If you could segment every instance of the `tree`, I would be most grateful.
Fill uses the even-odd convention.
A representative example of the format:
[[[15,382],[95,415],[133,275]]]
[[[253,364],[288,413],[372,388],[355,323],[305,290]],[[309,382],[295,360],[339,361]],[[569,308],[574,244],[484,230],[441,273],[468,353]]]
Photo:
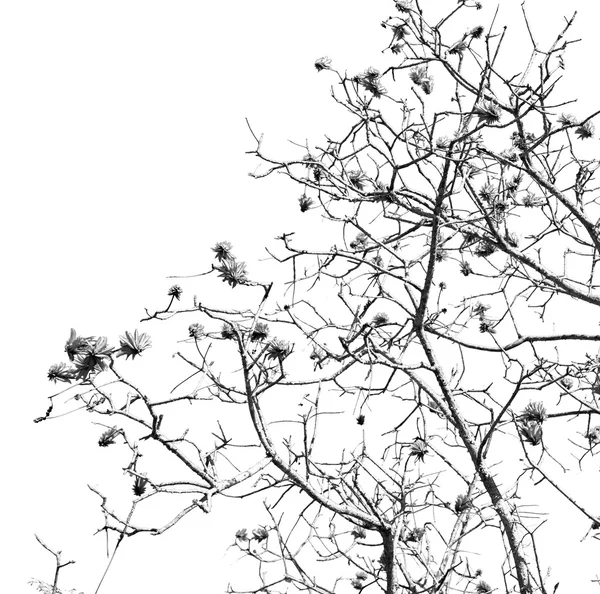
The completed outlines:
[[[133,499],[128,510],[115,509],[103,491],[94,489],[107,522],[101,530],[113,536],[111,562],[126,536],[164,533],[194,513],[211,513],[213,499],[224,496],[264,498],[264,522],[231,536],[233,545],[256,564],[256,574],[231,580],[231,592],[478,592],[548,593],[558,588],[548,571],[545,516],[558,523],[574,516],[583,527],[581,547],[597,544],[600,514],[588,492],[573,492],[570,468],[590,475],[598,470],[600,359],[593,351],[600,336],[584,321],[599,304],[596,269],[600,240],[594,175],[600,161],[584,152],[594,135],[593,114],[570,115],[560,86],[574,17],[568,19],[550,46],[542,45],[523,8],[529,50],[521,66],[503,59],[508,33],[493,20],[489,28],[479,24],[480,3],[461,0],[443,13],[418,1],[397,0],[393,16],[381,23],[389,35],[384,67],[348,76],[324,56],[315,62],[316,71],[333,79],[332,96],[351,118],[347,133],[320,146],[298,146],[297,158],[285,161],[268,154],[252,128],[259,179],[281,173],[297,186],[299,215],[322,220],[326,232],[297,238],[292,231],[282,233],[268,251],[275,266],[266,281],[254,276],[228,240],[213,246],[214,263],[206,271],[171,285],[165,305],[145,310],[144,329],[185,320],[185,343],[174,355],[184,370],[168,396],[154,393],[151,384],[131,381],[129,369],[152,345],[149,333],[137,329],[121,335],[118,346],[102,336],[81,336],[72,330],[65,348],[68,361],[51,366],[48,379],[67,384],[37,421],[47,421],[77,386],[77,402],[104,424],[98,445],[127,447]],[[139,522],[135,516],[154,502],[187,500],[166,524]],[[178,477],[165,480],[151,462],[156,444],[171,457]],[[233,306],[209,300],[216,282],[234,288]],[[551,491],[561,498],[543,503]]]

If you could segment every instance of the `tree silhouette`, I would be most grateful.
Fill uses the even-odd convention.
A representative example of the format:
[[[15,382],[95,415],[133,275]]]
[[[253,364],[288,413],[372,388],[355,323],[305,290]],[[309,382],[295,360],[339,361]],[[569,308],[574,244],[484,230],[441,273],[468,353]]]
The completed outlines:
[[[67,384],[38,422],[51,418],[76,385],[78,404],[104,422],[98,445],[130,448],[131,509],[119,511],[94,487],[107,522],[101,530],[116,535],[111,561],[125,536],[163,533],[194,512],[210,513],[213,500],[220,496],[264,498],[264,524],[232,534],[232,546],[256,562],[256,574],[232,577],[229,592],[402,592],[419,593],[555,592],[537,536],[546,520],[577,511],[585,544],[599,535],[600,514],[586,493],[571,492],[570,471],[598,472],[600,359],[595,353],[600,334],[588,326],[600,304],[596,268],[600,250],[600,211],[594,177],[600,161],[586,156],[586,141],[594,137],[593,114],[570,115],[560,86],[573,15],[548,48],[541,45],[523,7],[527,35],[520,46],[523,65],[504,60],[506,30],[493,19],[489,27],[477,22],[481,3],[464,0],[444,9],[416,0],[396,0],[392,17],[380,24],[390,33],[381,68],[348,76],[324,56],[314,63],[317,72],[332,79],[332,95],[351,121],[345,134],[320,146],[298,146],[295,160],[280,160],[263,150],[262,139],[252,131],[258,179],[281,173],[297,186],[298,217],[312,217],[318,233],[282,233],[268,250],[275,272],[266,280],[257,279],[227,240],[213,246],[214,264],[202,273],[176,280],[163,306],[145,311],[143,331],[125,332],[117,346],[104,337],[71,334],[65,348],[68,361],[51,366],[49,379]],[[151,347],[150,328],[160,323],[179,324],[187,329],[175,357],[187,371],[166,395],[128,379],[128,368]],[[179,512],[163,525],[136,523],[136,511],[166,497],[187,499]],[[151,463],[150,442],[157,444],[177,463],[178,479],[163,480]],[[216,282],[235,289],[232,307],[187,294],[210,295]],[[559,503],[543,503],[549,490],[560,495]],[[208,409],[216,420],[209,429],[201,420]]]

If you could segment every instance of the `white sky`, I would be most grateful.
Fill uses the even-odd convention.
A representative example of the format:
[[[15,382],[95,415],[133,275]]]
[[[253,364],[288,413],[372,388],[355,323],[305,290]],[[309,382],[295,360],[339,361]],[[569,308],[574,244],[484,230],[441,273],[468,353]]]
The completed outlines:
[[[314,58],[328,54],[339,68],[355,73],[377,63],[389,38],[378,22],[393,13],[391,0],[306,0],[297,3],[272,0],[213,2],[14,0],[0,4],[0,195],[4,206],[0,239],[3,257],[2,325],[3,413],[3,485],[2,489],[4,568],[0,590],[14,593],[34,591],[25,584],[31,576],[51,579],[52,560],[33,539],[34,531],[78,564],[64,570],[62,587],[76,587],[90,594],[101,572],[103,537],[91,535],[102,523],[96,500],[85,484],[112,480],[104,460],[122,461],[109,450],[97,454],[97,430],[81,417],[34,425],[31,420],[44,412],[52,386],[44,379],[49,365],[61,360],[69,329],[113,337],[137,326],[143,307],[157,304],[169,285],[168,274],[192,274],[205,268],[209,249],[217,240],[230,239],[249,262],[276,235],[295,228],[298,189],[279,180],[253,181],[247,174],[256,164],[243,153],[254,146],[243,118],[248,117],[257,133],[265,133],[265,149],[279,156],[289,151],[286,141],[321,140],[324,131],[335,137],[340,111],[329,97],[329,78],[313,69]],[[199,515],[168,535],[125,542],[103,592],[218,592],[222,586],[215,576],[235,527],[254,524],[243,519]],[[592,108],[597,97],[594,80],[598,47],[597,23],[600,9],[582,0],[565,2],[533,0],[532,11],[557,17],[545,20],[539,31],[557,30],[562,15],[581,9],[576,33],[585,40],[568,63],[585,107]],[[505,0],[504,7],[519,8],[519,0]]]

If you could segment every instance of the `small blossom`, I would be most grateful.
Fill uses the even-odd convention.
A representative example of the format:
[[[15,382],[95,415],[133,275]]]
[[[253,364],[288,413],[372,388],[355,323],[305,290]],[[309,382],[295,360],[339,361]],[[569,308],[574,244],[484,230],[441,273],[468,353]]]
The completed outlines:
[[[179,301],[181,297],[183,291],[181,287],[180,286],[176,284],[171,287],[168,291],[168,295],[178,300]]]
[[[448,51],[449,54],[454,55],[459,55],[463,54],[466,49],[468,49],[468,45],[464,39],[461,39],[450,47]]]
[[[406,542],[420,542],[425,534],[425,529],[421,527],[418,527],[411,529],[406,538]]]
[[[253,529],[252,533],[253,537],[256,541],[260,543],[268,538],[268,531],[263,527],[259,527],[254,529]]]
[[[396,0],[395,5],[396,3],[396,8],[401,12],[408,12],[411,8],[412,4],[412,0]]]
[[[198,323],[192,323],[188,328],[189,337],[197,340],[204,336],[205,332],[204,326]]]
[[[140,355],[145,350],[151,347],[151,338],[145,333],[139,333],[137,329],[132,334],[126,331],[124,336],[120,336],[120,347],[117,356],[126,356],[127,360],[131,356],[133,360],[136,355]]]
[[[408,25],[405,21],[397,24],[392,25],[393,37],[393,41],[404,41],[411,33]]]
[[[221,337],[228,340],[235,338],[235,333],[233,327],[229,322],[225,322],[222,327],[221,330]]]
[[[113,349],[107,345],[107,341],[106,337],[100,337],[77,357],[75,361],[76,379],[87,380],[90,375],[98,373],[106,369],[108,366]]]
[[[480,301],[477,301],[475,305],[472,308],[472,315],[480,317],[484,317],[486,312],[490,309],[490,306],[486,304],[481,303]]]
[[[463,276],[468,276],[473,273],[472,267],[471,266],[469,262],[464,261],[460,263],[460,271]]]
[[[486,582],[484,580],[480,580],[476,585],[475,588],[475,592],[478,594],[488,594],[492,593],[492,587]]]
[[[490,242],[484,240],[477,243],[475,250],[475,254],[479,257],[487,257],[491,255],[496,252],[496,246]]]
[[[303,194],[298,200],[300,208],[300,211],[304,213],[308,211],[314,203],[314,201],[309,197],[305,194]]]
[[[459,494],[456,499],[454,507],[455,513],[459,514],[467,510],[472,507],[472,503],[469,497],[465,494]]]
[[[232,260],[234,259],[232,251],[232,244],[227,241],[220,241],[222,242],[217,242],[213,248],[211,248],[214,253],[215,251],[215,258],[220,262],[227,260]]]
[[[443,150],[447,149],[450,145],[450,139],[446,136],[441,136],[443,137],[439,137],[436,141],[436,148],[442,150]]]
[[[360,414],[356,419],[356,421],[359,426],[363,426],[365,422],[365,416],[364,414]]]
[[[479,325],[479,329],[480,333],[485,333],[494,334],[496,331],[493,324],[490,320],[485,318],[481,318],[480,321]]]
[[[358,190],[362,191],[364,189],[366,180],[365,175],[360,171],[352,170],[348,172],[348,176],[350,184]]]
[[[267,339],[269,334],[269,328],[266,323],[258,322],[255,326],[252,332],[251,337],[251,341],[263,341]]]
[[[372,325],[375,326],[381,326],[386,324],[389,322],[389,318],[387,314],[382,312],[380,312],[375,315],[372,320]]]
[[[349,247],[355,250],[361,250],[365,249],[369,239],[366,234],[361,232],[356,237],[353,241],[350,242]]]
[[[373,68],[369,68],[363,73],[355,77],[356,82],[363,86],[368,91],[372,93],[375,98],[379,98],[386,92],[385,88],[381,84],[379,71]]]
[[[70,336],[65,345],[65,351],[70,361],[74,361],[77,356],[85,351],[94,341],[94,337],[79,337],[74,329],[71,329]]]
[[[522,199],[522,205],[528,208],[532,208],[540,205],[542,203],[535,196],[534,194],[528,191],[524,197]]]
[[[67,366],[65,363],[61,362],[62,363],[55,364],[50,367],[48,371],[48,379],[55,383],[58,381],[69,383],[74,379],[75,375],[75,371]]]
[[[542,402],[530,402],[520,414],[520,418],[522,422],[527,423],[533,421],[541,424],[548,418],[548,414],[546,409]]]
[[[122,431],[115,426],[103,432],[98,441],[98,445],[101,447],[106,447],[115,443],[116,438]]]
[[[588,121],[583,124],[579,126],[575,129],[575,134],[580,140],[587,139],[593,137],[595,130],[593,123]]]
[[[474,39],[480,39],[483,34],[484,30],[484,27],[480,25],[475,27],[469,31],[468,35],[469,35]]]
[[[438,262],[442,262],[446,260],[447,260],[448,256],[447,250],[441,249],[436,250],[435,259]]]
[[[292,347],[289,342],[278,339],[273,339],[269,345],[267,349],[266,355],[267,359],[274,360],[282,361],[287,358],[292,351]]]
[[[236,531],[235,536],[236,540],[238,540],[242,542],[246,542],[249,540],[248,533],[246,528],[243,528]]]
[[[148,480],[147,478],[143,476],[137,475],[134,482],[133,491],[136,496],[141,497],[145,493]]]
[[[488,182],[481,187],[478,194],[481,199],[485,201],[491,201],[496,194],[496,190],[492,184]]]
[[[564,388],[568,390],[569,390],[573,387],[574,383],[574,379],[568,376],[565,376],[559,380],[559,384]]]
[[[243,284],[247,282],[247,275],[246,264],[233,259],[223,260],[221,265],[216,268],[219,272],[219,277],[223,279],[223,281],[228,283],[233,289],[239,284]]]
[[[575,116],[571,114],[566,114],[564,113],[559,116],[558,121],[559,124],[564,127],[570,126],[574,126],[578,124],[578,120]]]
[[[351,534],[355,540],[363,539],[366,538],[367,534],[365,529],[361,526],[355,526],[352,531]]]
[[[479,123],[484,123],[489,125],[499,123],[501,116],[501,111],[499,106],[494,102],[490,100],[483,100],[476,104],[474,110],[474,114],[478,117]]]
[[[410,457],[414,456],[418,461],[422,462],[425,460],[425,456],[428,454],[429,448],[427,443],[423,438],[417,437],[413,442],[410,447]]]
[[[534,446],[539,445],[542,441],[542,437],[543,433],[542,426],[538,422],[534,421],[530,421],[521,425],[520,432],[523,438],[529,443]]]
[[[319,72],[323,70],[330,69],[332,63],[331,59],[325,56],[319,58],[315,61],[314,65],[317,71]]]
[[[595,445],[600,443],[600,426],[594,426],[596,427],[590,429],[585,436],[588,441],[589,439],[590,444]]]

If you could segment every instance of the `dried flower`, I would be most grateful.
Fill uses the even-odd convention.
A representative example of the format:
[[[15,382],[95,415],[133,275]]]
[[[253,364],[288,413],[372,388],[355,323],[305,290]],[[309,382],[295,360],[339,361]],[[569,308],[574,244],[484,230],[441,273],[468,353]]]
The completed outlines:
[[[532,208],[540,205],[542,203],[535,196],[534,194],[528,191],[524,197],[522,199],[522,205],[528,208]]]
[[[222,262],[221,266],[215,267],[219,272],[219,277],[223,279],[223,281],[228,283],[233,289],[239,284],[245,284],[247,281],[247,273],[246,264],[233,259],[227,259]]]
[[[548,418],[548,414],[546,409],[542,402],[530,402],[523,410],[520,415],[520,420],[524,423],[528,423],[533,421],[541,424]]]
[[[595,128],[591,121],[588,121],[583,124],[579,126],[575,129],[575,135],[580,139],[588,139],[594,136]]]
[[[120,336],[120,347],[117,353],[117,357],[126,356],[127,360],[131,356],[133,360],[136,355],[140,355],[145,350],[151,347],[151,338],[145,333],[139,333],[137,329],[132,334],[126,331],[124,336]]]
[[[352,531],[351,534],[355,540],[362,539],[366,538],[367,534],[365,529],[361,526],[355,526]]]
[[[395,5],[396,3],[396,8],[401,12],[407,12],[411,9],[412,1],[413,0],[396,0]]]
[[[497,249],[495,245],[487,240],[483,240],[478,243],[475,249],[475,255],[479,257],[488,257],[494,253]]]
[[[67,383],[70,383],[75,376],[75,372],[72,368],[68,367],[65,363],[61,362],[62,363],[55,364],[50,367],[48,371],[48,379],[55,383],[59,381]]]
[[[221,332],[221,337],[225,339],[231,339],[235,338],[235,333],[233,327],[230,323],[226,322],[222,325]]]
[[[350,184],[360,191],[364,189],[366,178],[364,174],[360,171],[352,170],[348,172],[348,176]]]
[[[534,421],[530,421],[521,425],[520,432],[523,438],[529,443],[534,446],[539,445],[542,441],[542,437],[543,433],[542,426],[538,423]]]
[[[134,494],[139,497],[145,493],[148,480],[145,476],[137,475],[135,478],[133,489]]]
[[[364,414],[360,414],[356,419],[357,424],[360,426],[364,425],[365,420],[365,416]]]
[[[475,588],[475,592],[478,594],[488,594],[492,592],[492,588],[488,583],[483,580],[481,580],[476,584]]]
[[[466,49],[468,49],[468,45],[465,40],[466,39],[461,39],[450,47],[448,51],[449,54],[454,55],[459,55],[463,54]]]
[[[251,341],[262,341],[266,340],[269,334],[269,328],[266,323],[258,322],[255,326],[250,337]]]
[[[482,303],[483,302],[477,301],[473,307],[472,308],[472,315],[475,316],[482,318],[484,317],[486,312],[490,309],[490,306]]]
[[[325,56],[319,58],[315,61],[314,65],[317,71],[319,72],[323,70],[330,69],[331,63],[332,63],[331,59]]]
[[[372,93],[375,98],[381,97],[386,91],[380,81],[380,75],[379,71],[373,68],[369,68],[369,69],[355,78],[356,81],[368,91]]]
[[[469,35],[474,39],[480,39],[483,34],[484,30],[484,27],[480,25],[475,27],[469,31],[468,35]]]
[[[590,444],[595,445],[600,443],[600,426],[594,426],[596,427],[590,429],[585,436],[588,441],[589,439]]]
[[[483,100],[476,104],[473,113],[478,117],[479,123],[484,123],[488,125],[499,123],[501,116],[501,110],[497,103],[490,100]]]
[[[235,536],[236,540],[243,541],[241,542],[246,542],[249,540],[248,533],[246,528],[243,528],[236,531]]]
[[[411,33],[407,22],[402,22],[397,24],[392,25],[393,37],[393,41],[404,41]]]
[[[573,387],[574,383],[574,379],[568,376],[565,376],[559,380],[559,384],[564,388],[568,390],[569,390]]]
[[[435,257],[436,262],[442,262],[448,259],[448,254],[446,250],[442,249],[438,249],[436,252]]]
[[[94,337],[78,337],[75,330],[71,328],[70,336],[65,345],[65,351],[67,354],[70,361],[74,361],[75,357],[84,352],[94,341]]]
[[[474,7],[475,5],[476,10],[481,10],[482,8],[482,3],[478,1],[476,1]]]
[[[389,318],[387,314],[382,312],[378,312],[373,318],[371,322],[373,326],[381,326],[386,324],[389,322]]]
[[[314,203],[314,201],[309,197],[305,194],[303,194],[298,200],[301,212],[307,212]]]
[[[575,126],[579,123],[577,119],[574,115],[570,114],[566,114],[564,113],[559,116],[558,121],[559,124],[564,127],[571,126]]]
[[[278,339],[273,339],[269,345],[267,349],[266,355],[266,359],[282,361],[289,356],[292,351],[292,347],[289,342]]]
[[[459,494],[456,499],[454,507],[455,513],[459,514],[467,510],[472,507],[472,503],[468,495],[464,494]]]
[[[486,333],[493,334],[497,331],[495,329],[492,321],[488,319],[484,318],[480,318],[479,329],[480,333]]]
[[[406,537],[406,542],[420,542],[425,534],[425,529],[421,527],[416,527],[411,529]]]
[[[115,426],[108,429],[102,433],[98,441],[98,445],[101,447],[106,447],[115,443],[116,438],[122,431]]]
[[[266,528],[262,527],[259,527],[252,530],[252,535],[255,540],[260,543],[268,538],[268,532]]]
[[[106,337],[98,337],[93,343],[89,345],[85,351],[78,355],[75,361],[76,379],[80,379],[84,381],[88,379],[89,375],[101,372],[107,368],[110,360],[110,356],[113,352],[113,348],[108,346]]]
[[[443,137],[439,137],[436,141],[436,148],[442,150],[443,150],[447,149],[450,145],[450,139],[446,136],[441,136]]]
[[[466,277],[473,273],[472,267],[471,267],[470,263],[466,261],[462,261],[460,264],[460,273]]]
[[[234,258],[232,251],[232,244],[227,241],[222,241],[216,243],[212,250],[215,254],[215,258],[220,262],[227,260],[233,260]]]
[[[204,330],[205,330],[203,325],[198,323],[194,323],[188,326],[189,337],[197,340],[201,338],[205,334]]]
[[[496,194],[496,190],[492,184],[488,182],[481,187],[478,193],[478,195],[482,200],[487,201],[491,201]]]
[[[429,450],[427,442],[423,439],[419,437],[416,437],[410,447],[410,452],[409,456],[414,456],[418,461],[423,462]]]
[[[354,250],[363,250],[366,246],[369,238],[365,233],[361,232],[356,237],[353,241],[350,242],[349,247]]]

